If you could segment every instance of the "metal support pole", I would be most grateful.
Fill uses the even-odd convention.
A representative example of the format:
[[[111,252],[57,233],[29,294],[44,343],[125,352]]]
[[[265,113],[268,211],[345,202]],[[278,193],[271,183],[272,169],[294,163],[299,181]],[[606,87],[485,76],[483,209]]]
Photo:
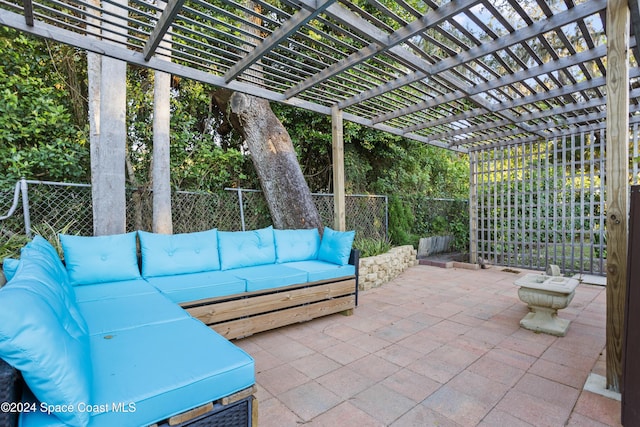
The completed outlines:
[[[30,238],[32,237],[30,215],[29,205],[28,190],[27,180],[23,177],[20,182],[20,186],[22,194],[23,210],[24,219],[25,225],[25,234]]]
[[[239,203],[241,226],[242,231],[246,231],[245,224],[245,219],[244,215],[243,202],[242,190],[243,189],[239,188],[237,190]]]

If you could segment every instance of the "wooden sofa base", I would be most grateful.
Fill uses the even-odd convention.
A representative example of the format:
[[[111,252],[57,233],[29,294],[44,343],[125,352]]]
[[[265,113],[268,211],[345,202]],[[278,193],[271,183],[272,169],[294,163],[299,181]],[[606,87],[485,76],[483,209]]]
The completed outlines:
[[[258,388],[254,385],[232,395],[224,397],[215,402],[211,402],[205,405],[177,415],[162,423],[154,425],[154,427],[254,427],[258,425],[258,402],[255,396]]]
[[[236,295],[229,297],[202,300],[181,304],[192,316],[197,318],[228,339],[244,337],[260,332],[300,322],[335,313],[352,314],[356,304],[357,293],[356,278],[352,276],[328,281],[316,282]]]

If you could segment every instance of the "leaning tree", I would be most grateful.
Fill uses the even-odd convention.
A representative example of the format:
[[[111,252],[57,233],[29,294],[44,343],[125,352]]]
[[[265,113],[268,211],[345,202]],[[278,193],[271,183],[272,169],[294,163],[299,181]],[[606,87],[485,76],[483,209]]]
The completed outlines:
[[[272,217],[274,227],[283,229],[288,228],[321,228],[322,222],[299,164],[293,144],[287,131],[273,112],[268,101],[257,97],[224,89],[219,89],[213,92],[213,100],[225,119],[244,139],[262,187],[263,192]]]

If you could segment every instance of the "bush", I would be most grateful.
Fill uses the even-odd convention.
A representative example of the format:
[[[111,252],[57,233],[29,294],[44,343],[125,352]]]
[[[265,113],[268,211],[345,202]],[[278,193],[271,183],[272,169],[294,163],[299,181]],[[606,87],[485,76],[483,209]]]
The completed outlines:
[[[415,218],[409,204],[397,197],[391,197],[389,200],[389,233],[391,241],[396,245],[411,245],[417,249],[420,237],[411,232],[414,228]]]
[[[379,255],[388,252],[392,247],[391,243],[388,239],[380,238],[382,239],[368,238],[359,238],[354,241],[354,246],[360,250],[360,257],[367,257]]]
[[[3,238],[0,244],[0,266],[2,261],[6,258],[19,258],[20,254],[20,249],[31,240],[25,235],[17,234],[10,234],[7,240]],[[0,230],[0,235],[5,236],[4,230]]]

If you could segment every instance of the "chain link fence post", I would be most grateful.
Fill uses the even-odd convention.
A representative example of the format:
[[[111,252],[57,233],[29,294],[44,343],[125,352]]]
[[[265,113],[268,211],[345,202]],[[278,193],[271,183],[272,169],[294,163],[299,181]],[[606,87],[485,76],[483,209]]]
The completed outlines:
[[[32,237],[30,215],[29,201],[28,190],[28,185],[26,180],[23,176],[20,181],[20,186],[22,194],[23,211],[25,228],[25,232],[26,236],[30,238]]]
[[[238,187],[237,192],[238,196],[239,208],[241,224],[241,229],[242,231],[246,231],[245,219],[244,214],[243,198],[242,189]]]

